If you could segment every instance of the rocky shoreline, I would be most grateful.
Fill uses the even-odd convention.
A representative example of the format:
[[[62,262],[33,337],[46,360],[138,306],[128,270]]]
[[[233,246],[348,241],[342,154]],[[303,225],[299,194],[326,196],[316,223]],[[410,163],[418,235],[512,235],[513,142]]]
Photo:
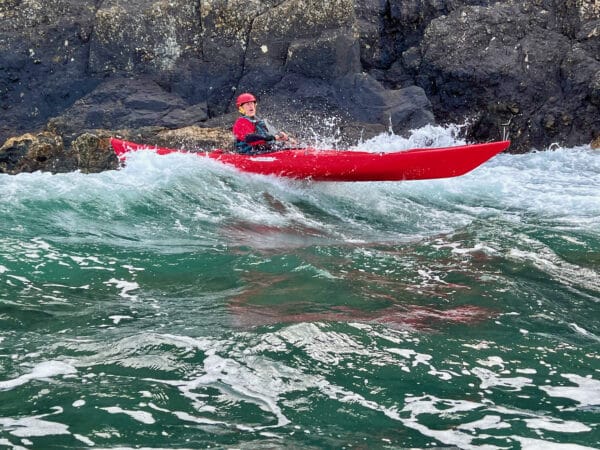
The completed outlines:
[[[260,1],[112,0],[6,0],[0,4],[0,144],[0,173],[14,174],[39,170],[96,172],[118,167],[107,142],[110,135],[157,145],[206,149],[230,145],[229,128],[236,114],[233,101],[237,92],[252,91],[259,97],[261,111],[277,125],[306,138],[316,131],[340,134],[348,144],[390,129],[399,134],[429,124],[463,123],[468,141],[485,141],[499,139],[505,129],[510,135],[513,153],[548,148],[551,144],[600,146],[600,4],[594,0],[551,1],[433,0],[264,0]]]

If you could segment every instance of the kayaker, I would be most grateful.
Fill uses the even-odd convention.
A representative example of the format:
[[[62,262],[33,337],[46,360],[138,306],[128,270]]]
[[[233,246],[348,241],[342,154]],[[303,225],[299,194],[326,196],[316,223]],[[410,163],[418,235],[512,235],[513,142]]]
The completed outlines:
[[[276,141],[291,141],[286,132],[281,131],[274,134],[270,133],[265,121],[256,117],[257,102],[255,96],[250,93],[243,93],[236,98],[236,105],[241,115],[236,121],[233,126],[233,132],[235,139],[235,149],[238,153],[247,154],[255,154],[272,152],[277,150]]]

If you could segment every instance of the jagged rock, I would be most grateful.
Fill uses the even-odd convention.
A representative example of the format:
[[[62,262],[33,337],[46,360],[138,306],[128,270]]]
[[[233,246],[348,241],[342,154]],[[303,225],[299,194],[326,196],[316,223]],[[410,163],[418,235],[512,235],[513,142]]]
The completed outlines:
[[[35,134],[28,134],[8,139],[0,149],[0,173],[16,174],[22,172],[46,171],[57,173],[79,170],[84,173],[94,173],[117,169],[120,164],[110,145],[110,137],[116,137],[141,143],[174,148],[182,148],[192,151],[208,151],[218,148],[232,148],[232,134],[228,128],[204,128],[196,126],[190,126],[179,129],[167,129],[163,127],[143,127],[136,129],[126,129],[116,130],[100,129],[88,130],[73,138],[69,145],[65,146],[61,137],[51,131]]]
[[[24,172],[34,172],[40,170],[46,170],[55,172],[60,165],[67,166],[69,171],[76,169],[76,164],[72,157],[65,152],[63,142],[61,137],[49,132],[43,132],[36,134],[28,134],[8,139],[0,149],[0,171],[4,173],[13,174]]]
[[[210,151],[217,148],[226,149],[231,149],[233,146],[233,136],[230,130],[222,128],[204,128],[196,126],[191,126],[173,130],[165,130],[158,133],[154,142],[156,145],[171,148],[180,148],[192,151]]]
[[[178,129],[150,128],[135,130],[98,130],[84,133],[76,138],[72,144],[72,150],[77,157],[78,163],[78,169],[85,173],[94,173],[119,168],[119,162],[110,144],[110,137],[117,137],[142,143],[164,147],[185,149],[191,151],[209,151],[219,148],[232,148],[232,132],[222,128],[204,128],[196,126],[190,126]]]
[[[590,86],[600,69],[600,62],[585,53],[566,36],[558,32],[549,11],[532,5],[509,2],[488,8],[466,7],[431,22],[420,45],[420,57],[417,78],[431,100],[437,115],[456,122],[471,117],[474,122],[469,135],[474,141],[501,137],[502,124],[506,124],[514,141],[512,150],[525,151],[537,145],[545,146],[558,139],[564,145],[574,145],[578,142],[591,140],[592,130],[600,128],[600,115],[597,107],[581,108],[589,103],[587,98],[593,90]],[[506,109],[499,114],[498,103],[517,105],[518,114]],[[568,115],[574,120],[557,120]]]
[[[198,55],[201,31],[198,19],[200,2],[190,2],[186,0],[131,0],[124,2],[117,0],[104,0],[94,16],[94,31],[90,44],[89,66],[91,71],[97,73],[120,71],[135,73],[172,71],[177,68],[179,60]]]
[[[297,0],[293,1],[285,1],[257,16],[254,20],[249,35],[248,45],[244,62],[244,74],[239,86],[244,90],[265,91],[275,86],[281,79],[286,71],[299,71],[293,54],[287,67],[290,50],[308,49],[306,39],[324,42],[329,47],[325,50],[329,53],[327,61],[343,62],[342,70],[356,70],[359,66],[358,42],[353,29],[355,19],[353,0],[332,0],[325,2],[318,0]],[[306,60],[303,65],[308,71],[310,65],[324,66],[320,62],[320,56],[317,51],[311,55],[310,61]],[[327,72],[339,69],[330,66],[327,71],[319,73],[326,78],[331,78]],[[355,45],[357,52],[351,52]],[[349,56],[351,61],[344,61]],[[339,75],[346,75],[345,71]]]
[[[310,78],[319,78],[327,80],[334,80],[349,74],[359,73],[361,70],[359,56],[359,49],[357,41],[344,33],[331,32],[324,32],[320,37],[299,39],[291,43],[288,48],[285,68],[288,71],[300,74]]]
[[[0,4],[0,143],[9,137],[42,129],[49,118],[59,114],[77,100],[89,92],[98,84],[99,80],[88,72],[89,39],[94,25],[95,0],[29,0],[25,2],[16,0],[2,0]]]
[[[255,19],[262,14],[281,3],[281,0],[271,0],[258,2],[243,0],[232,0],[227,2],[217,1],[202,1],[200,6],[201,16],[202,40],[201,44],[202,58],[195,64],[194,71],[189,78],[195,80],[194,84],[204,87],[204,96],[208,104],[212,116],[219,115],[226,113],[236,92],[245,88],[238,86],[240,79],[244,75],[249,39]]]
[[[72,148],[77,158],[79,170],[84,173],[95,173],[118,168],[119,164],[118,160],[111,146],[109,137],[100,137],[92,133],[84,133],[72,142]]]
[[[48,126],[52,130],[62,135],[69,136],[77,135],[86,129],[116,129],[127,128],[136,129],[147,125],[175,128],[201,122],[207,119],[207,106],[205,102],[201,102],[195,105],[189,105],[179,96],[166,91],[153,80],[143,76],[132,78],[124,78],[112,79],[101,84],[91,93],[81,98],[61,115],[50,120]]]
[[[373,78],[366,74],[357,74],[344,78],[340,83],[339,102],[349,108],[353,105],[361,105],[354,112],[353,116],[362,121],[387,125],[397,133],[421,127],[434,122],[434,118],[431,109],[431,104],[422,89],[416,86],[394,90],[387,90]]]

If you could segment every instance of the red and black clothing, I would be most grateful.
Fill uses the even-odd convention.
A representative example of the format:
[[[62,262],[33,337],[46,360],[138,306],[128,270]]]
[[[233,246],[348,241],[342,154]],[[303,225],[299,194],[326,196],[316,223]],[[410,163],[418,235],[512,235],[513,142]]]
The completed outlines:
[[[272,145],[277,138],[268,132],[265,122],[255,117],[250,117],[244,115],[237,119],[233,126],[233,132],[235,139],[235,148],[238,153],[247,154],[255,154],[271,152],[275,150]]]

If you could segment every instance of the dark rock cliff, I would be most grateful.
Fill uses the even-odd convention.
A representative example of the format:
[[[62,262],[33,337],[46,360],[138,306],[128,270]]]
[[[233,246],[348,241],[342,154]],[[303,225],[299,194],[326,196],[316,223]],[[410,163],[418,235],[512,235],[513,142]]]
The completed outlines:
[[[392,128],[397,134],[430,123],[465,123],[469,141],[497,140],[505,128],[510,134],[515,152],[547,147],[554,142],[565,145],[589,144],[600,137],[600,7],[595,0],[532,0],[528,1],[458,0],[234,0],[225,2],[218,0],[3,0],[0,4],[0,141],[29,132],[31,137],[6,142],[0,151],[0,171],[15,173],[20,170],[73,170],[87,161],[84,170],[92,171],[89,157],[77,157],[86,142],[102,151],[101,139],[117,130],[157,141],[159,132],[190,126],[229,128],[234,116],[233,99],[238,92],[250,90],[259,96],[261,112],[301,136],[331,116],[349,140]],[[26,165],[24,146],[40,135],[48,154]],[[80,136],[92,134],[101,140],[85,139],[73,145]],[[223,143],[221,137],[215,141],[199,139],[206,145]]]

